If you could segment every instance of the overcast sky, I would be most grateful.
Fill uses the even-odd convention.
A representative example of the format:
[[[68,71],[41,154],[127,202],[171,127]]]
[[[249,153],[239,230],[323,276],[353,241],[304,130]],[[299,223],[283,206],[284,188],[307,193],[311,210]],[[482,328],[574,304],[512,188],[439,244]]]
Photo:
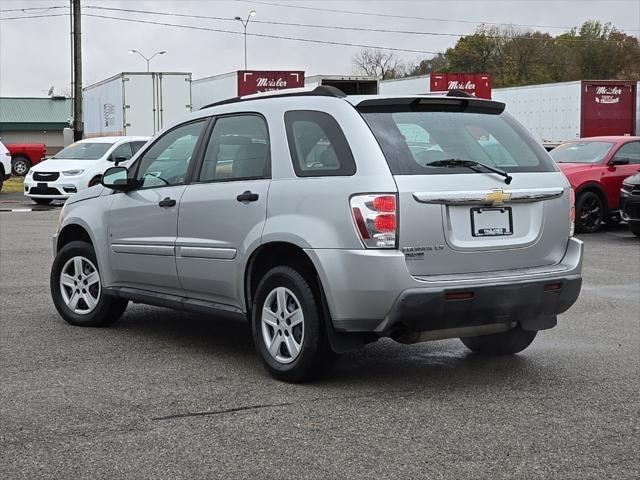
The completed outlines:
[[[528,0],[404,1],[340,0],[302,1],[270,0],[265,2],[233,0],[82,0],[83,13],[235,31],[237,34],[193,30],[84,16],[82,21],[84,78],[85,86],[123,71],[145,71],[146,63],[139,56],[127,53],[129,49],[136,49],[148,56],[161,49],[169,53],[152,60],[152,70],[192,72],[195,79],[243,68],[243,40],[241,22],[99,10],[88,7],[95,6],[231,18],[237,16],[245,17],[252,8],[258,12],[252,20],[444,33],[465,34],[473,31],[479,22],[498,22],[546,26],[538,29],[555,34],[562,33],[565,26],[580,25],[584,20],[595,19],[606,22],[637,36],[640,29],[640,0],[594,0],[562,1]],[[5,10],[37,7],[68,6],[68,0],[0,0],[0,51],[0,96],[44,96],[52,85],[57,93],[70,87],[70,43],[68,8],[11,13]],[[354,47],[306,43],[288,40],[248,37],[248,69],[289,69],[304,70],[307,76],[318,74],[353,74],[352,56],[360,49]],[[458,37],[365,32],[250,23],[248,33],[284,36],[434,52],[453,46]],[[320,11],[292,6],[355,11],[410,17],[399,18]],[[430,54],[398,52],[408,62]],[[64,14],[56,17],[9,20],[9,17],[42,15]],[[263,3],[289,5],[280,7]]]

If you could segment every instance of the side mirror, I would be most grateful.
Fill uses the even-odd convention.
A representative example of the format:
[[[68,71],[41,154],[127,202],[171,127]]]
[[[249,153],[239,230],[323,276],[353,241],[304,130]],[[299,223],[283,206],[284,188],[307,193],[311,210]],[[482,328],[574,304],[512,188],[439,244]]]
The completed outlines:
[[[627,158],[614,158],[609,162],[609,166],[624,165],[626,165],[630,163],[630,160]]]
[[[108,160],[115,163],[116,166],[125,161],[129,159],[128,158],[124,156],[116,156],[110,155],[112,156],[109,156]]]
[[[101,180],[102,185],[115,191],[119,191],[124,192],[132,190],[135,186],[134,180],[128,177],[128,171],[126,167],[118,166],[107,168],[104,173]]]

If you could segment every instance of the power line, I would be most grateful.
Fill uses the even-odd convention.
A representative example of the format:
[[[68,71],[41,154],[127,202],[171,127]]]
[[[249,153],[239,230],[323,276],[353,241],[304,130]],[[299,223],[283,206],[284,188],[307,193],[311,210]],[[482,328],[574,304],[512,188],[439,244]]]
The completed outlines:
[[[328,12],[380,17],[430,21],[454,23],[500,25],[510,25],[522,27],[544,28],[555,29],[570,29],[574,26],[556,26],[546,25],[520,24],[505,22],[474,21],[468,20],[460,20],[436,18],[390,14],[370,12],[356,11],[306,6],[301,5],[285,4],[254,0],[236,0],[242,2],[270,6]],[[640,31],[640,29],[628,29],[626,28],[622,30],[633,31]]]
[[[432,32],[388,29],[348,26],[325,25],[285,22],[257,20],[251,22],[257,24],[286,26],[353,31],[359,31],[379,33],[385,33],[404,34],[426,36],[465,37],[473,34],[466,34],[443,32]],[[229,21],[236,22],[234,18],[189,14],[185,14],[145,10],[140,10],[121,8],[88,5],[83,8],[88,9],[157,15],[199,19]],[[560,41],[575,42],[585,42],[589,43],[593,42],[622,43],[618,40],[598,39],[566,38],[551,37]],[[513,35],[498,35],[484,34],[483,36],[489,38],[520,39],[532,41],[539,40],[541,38]]]
[[[392,47],[333,41],[274,35],[253,33],[247,33],[248,36],[296,41],[310,43],[333,45],[366,48],[424,54],[439,54],[444,52],[422,50]],[[243,33],[238,31],[218,29],[205,27],[170,23],[110,16],[84,13],[83,17],[90,17],[117,20],[129,22],[181,28],[230,34],[237,35],[243,35]]]
[[[60,6],[38,7],[19,8],[15,9],[0,9],[0,13],[11,12],[24,12],[37,10],[42,11],[48,11],[54,9],[58,9],[62,8],[65,9],[69,7],[65,5],[66,6]]]
[[[68,14],[45,14],[41,15],[20,16],[16,17],[0,17],[0,21],[11,20],[31,19],[40,18],[61,17],[67,17],[70,15]]]
[[[282,36],[252,33],[247,33],[248,36],[298,41],[310,43],[344,46],[364,48],[368,48],[397,51],[415,53],[423,53],[436,55],[439,54],[444,54],[444,52],[439,52],[407,49],[341,42]],[[124,21],[129,22],[181,28],[237,35],[243,35],[243,32],[218,29],[204,27],[153,21],[147,20],[133,19],[85,13],[83,16]],[[531,60],[523,63],[538,65],[542,64],[550,66],[560,66],[564,67],[569,66],[580,67],[580,64],[564,62],[555,62]]]

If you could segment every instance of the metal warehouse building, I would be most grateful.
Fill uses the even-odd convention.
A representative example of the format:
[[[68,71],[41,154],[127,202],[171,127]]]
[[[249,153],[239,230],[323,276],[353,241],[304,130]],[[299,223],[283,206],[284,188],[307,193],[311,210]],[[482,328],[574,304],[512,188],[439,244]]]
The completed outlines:
[[[54,154],[64,147],[63,134],[63,129],[69,127],[69,120],[71,116],[71,99],[63,97],[42,98],[28,97],[0,97],[0,137],[3,143],[7,144],[18,143],[44,143],[47,148],[47,155]]]

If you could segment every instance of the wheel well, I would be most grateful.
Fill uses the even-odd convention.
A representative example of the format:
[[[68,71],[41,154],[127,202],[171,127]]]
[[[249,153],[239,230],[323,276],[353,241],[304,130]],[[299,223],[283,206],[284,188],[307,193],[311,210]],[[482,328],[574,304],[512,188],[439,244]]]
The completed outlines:
[[[593,184],[589,184],[585,186],[580,188],[576,193],[576,202],[580,195],[587,192],[591,192],[597,194],[600,199],[603,203],[605,210],[608,210],[607,200],[606,196],[604,192],[600,187]]]
[[[88,185],[91,185],[93,182],[97,180],[99,182],[102,177],[102,175],[98,174],[99,175],[95,175],[89,182]]]
[[[266,272],[275,266],[285,265],[296,267],[312,285],[313,288],[317,289],[321,287],[317,272],[311,260],[301,247],[285,242],[272,242],[264,245],[258,248],[251,256],[248,262],[245,272],[245,301],[248,314],[251,310],[254,294],[260,281]]]
[[[84,241],[90,244],[92,244],[91,238],[86,230],[82,227],[78,225],[72,224],[74,225],[69,225],[63,228],[58,237],[57,244],[57,252],[62,248],[69,243],[73,241]]]
[[[31,165],[31,161],[30,158],[25,155],[21,154],[17,154],[12,156],[12,161],[18,159],[22,159],[26,160],[29,165]]]

